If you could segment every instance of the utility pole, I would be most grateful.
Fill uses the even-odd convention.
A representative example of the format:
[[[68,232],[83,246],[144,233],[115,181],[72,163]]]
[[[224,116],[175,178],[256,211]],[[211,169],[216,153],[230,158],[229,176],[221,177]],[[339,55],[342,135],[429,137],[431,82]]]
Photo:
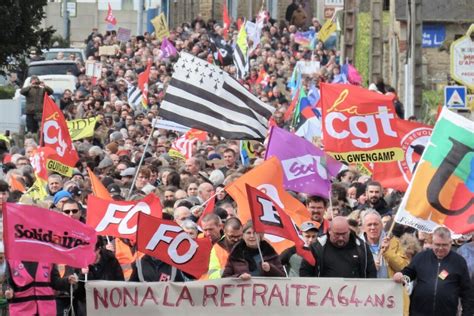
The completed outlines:
[[[144,0],[140,0],[138,1],[137,20],[137,35],[142,35],[143,33],[143,18],[144,4]]]
[[[407,50],[407,55],[405,67],[405,112],[406,117],[414,115],[418,118],[421,118],[422,93],[422,62],[421,51],[422,31],[421,0],[407,0],[407,41],[408,45]]]
[[[344,0],[344,42],[343,46],[344,58],[348,59],[355,63],[356,36],[357,36],[356,32],[357,28],[357,0]]]
[[[67,9],[67,0],[63,0],[62,7],[63,25],[63,38],[67,43],[69,40],[69,13]]]
[[[370,4],[371,18],[371,31],[370,52],[369,73],[369,77],[371,82],[375,82],[377,78],[383,78],[383,0],[371,0]]]

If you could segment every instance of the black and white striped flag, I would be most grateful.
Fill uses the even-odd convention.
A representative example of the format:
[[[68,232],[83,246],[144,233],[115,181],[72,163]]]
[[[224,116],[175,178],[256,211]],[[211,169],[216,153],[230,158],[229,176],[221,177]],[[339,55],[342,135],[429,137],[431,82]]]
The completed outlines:
[[[142,91],[135,84],[135,86],[127,82],[128,86],[127,91],[127,95],[128,103],[133,107],[131,108],[137,109],[141,108],[142,100]]]
[[[274,111],[273,107],[264,103],[247,90],[228,74],[219,68],[190,54],[182,52],[178,61],[174,66],[174,72],[166,92],[164,100],[161,105],[159,115],[163,118],[186,126],[203,130],[228,139],[264,139],[267,133],[268,121]]]

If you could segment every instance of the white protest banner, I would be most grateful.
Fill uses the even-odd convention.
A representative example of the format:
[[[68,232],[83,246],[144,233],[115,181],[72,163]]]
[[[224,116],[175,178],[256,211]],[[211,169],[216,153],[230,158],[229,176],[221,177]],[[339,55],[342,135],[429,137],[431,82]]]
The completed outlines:
[[[190,128],[180,124],[176,123],[172,121],[160,119],[161,120],[154,120],[154,127],[157,129],[173,130],[174,131],[185,133],[190,130]]]
[[[318,61],[298,61],[296,65],[302,74],[310,75],[316,73],[320,70],[320,62]]]
[[[387,316],[403,314],[402,286],[388,279],[293,278],[252,278],[251,282],[238,279],[222,279],[181,283],[165,282],[141,283],[106,281],[91,281],[86,284],[87,316],[153,315],[172,316],[224,315],[228,316],[257,315],[287,316],[292,315],[329,315],[333,316],[342,315]]]

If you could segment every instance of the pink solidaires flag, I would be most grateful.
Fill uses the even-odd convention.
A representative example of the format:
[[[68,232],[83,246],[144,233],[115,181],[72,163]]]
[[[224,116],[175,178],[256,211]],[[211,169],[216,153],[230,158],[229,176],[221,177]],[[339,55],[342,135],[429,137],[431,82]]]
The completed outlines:
[[[177,51],[173,44],[165,37],[164,37],[160,48],[162,52],[162,56],[163,58],[167,58],[178,55],[177,54]]]
[[[94,228],[88,226],[77,220],[51,210],[44,209],[33,206],[11,203],[7,203],[4,212],[4,239],[6,258],[12,260],[28,261],[63,264],[78,268],[84,268],[95,262],[96,258],[95,249],[97,238]]]
[[[277,157],[281,162],[284,173],[284,188],[288,190],[329,198],[330,185],[330,177],[338,174],[345,166],[308,141],[283,129],[274,126],[271,130],[265,159],[269,159],[273,156]]]

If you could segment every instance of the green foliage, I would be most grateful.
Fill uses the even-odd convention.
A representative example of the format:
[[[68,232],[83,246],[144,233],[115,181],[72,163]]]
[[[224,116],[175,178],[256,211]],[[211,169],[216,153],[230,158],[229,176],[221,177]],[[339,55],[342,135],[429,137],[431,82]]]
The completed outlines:
[[[444,104],[444,92],[441,90],[423,90],[422,95],[422,115],[421,120],[425,123],[430,125],[434,125],[438,106]]]
[[[14,87],[8,86],[3,86],[5,87],[0,87],[0,99],[11,99],[14,97],[15,91]]]
[[[371,24],[370,13],[364,12],[360,12],[357,17],[357,28],[356,41],[355,62],[355,66],[361,75],[362,77],[362,82],[363,86],[367,86],[367,81],[369,77],[369,63],[370,37],[370,30]]]
[[[41,28],[41,22],[45,15],[44,8],[48,0],[36,0],[32,1],[18,0],[2,0],[0,3],[0,12],[2,12],[2,17],[0,20],[0,44],[0,68],[6,67],[9,70],[13,69],[19,61],[24,58],[29,49],[34,48],[38,50],[48,47],[52,34],[56,31],[51,27],[45,28]]]

